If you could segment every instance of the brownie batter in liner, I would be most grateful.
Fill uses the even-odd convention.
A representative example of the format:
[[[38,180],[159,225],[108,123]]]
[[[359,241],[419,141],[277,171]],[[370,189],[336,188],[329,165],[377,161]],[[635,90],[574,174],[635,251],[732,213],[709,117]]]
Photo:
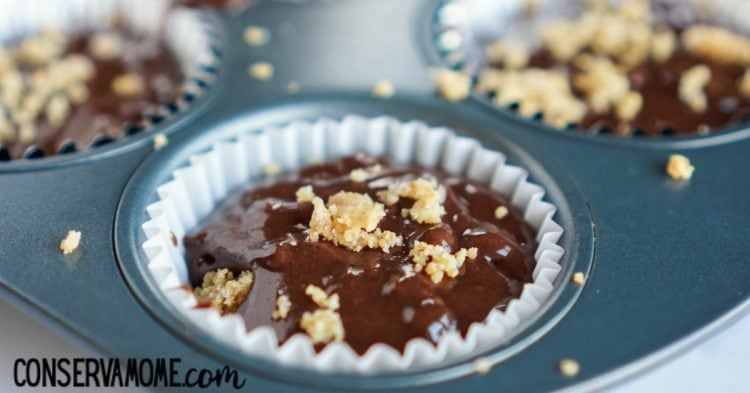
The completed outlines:
[[[6,147],[0,146],[0,161],[19,158],[38,158],[51,155],[69,153],[103,145],[118,139],[149,130],[166,119],[186,110],[208,88],[215,78],[218,61],[217,43],[210,33],[213,27],[203,19],[199,11],[182,7],[169,8],[169,2],[164,0],[145,0],[104,2],[93,0],[80,0],[65,2],[54,0],[38,2],[18,2],[0,15],[0,39],[4,42],[14,42],[33,35],[46,28],[54,27],[68,35],[71,43],[94,32],[112,30],[149,37],[170,50],[181,72],[174,89],[173,99],[166,101],[153,101],[135,123],[124,123],[106,132],[95,133],[87,131],[80,136],[66,139],[49,137],[46,123],[42,120],[37,121],[44,145],[31,145],[22,152],[13,144]],[[80,114],[76,112],[77,107],[72,109],[71,116],[85,116],[89,103],[84,103]],[[113,28],[112,21],[116,15],[119,26]],[[82,123],[80,117],[77,122]]]
[[[191,165],[175,170],[173,180],[158,188],[159,201],[146,208],[151,219],[142,225],[148,239],[143,245],[149,269],[162,292],[182,315],[223,341],[241,348],[251,354],[264,357],[283,364],[328,371],[374,373],[390,370],[402,370],[413,366],[435,364],[445,359],[488,348],[515,333],[519,325],[535,315],[553,289],[563,251],[557,242],[562,234],[562,228],[552,220],[556,207],[542,200],[545,190],[526,181],[527,172],[521,168],[505,164],[503,154],[482,148],[476,140],[456,136],[450,129],[430,128],[419,122],[402,123],[387,117],[368,119],[349,115],[340,122],[325,119],[314,123],[295,123],[284,128],[257,133],[239,133],[237,140],[217,143],[209,152],[192,156]],[[402,353],[386,344],[375,344],[361,357],[344,342],[331,342],[317,354],[307,335],[296,334],[280,346],[273,328],[262,326],[247,332],[242,318],[236,314],[221,316],[214,309],[197,307],[196,298],[186,288],[189,284],[183,244],[173,244],[173,238],[180,239],[216,208],[230,190],[250,184],[249,179],[261,178],[267,165],[272,163],[289,172],[314,161],[326,161],[356,153],[387,156],[397,165],[411,162],[426,167],[439,167],[451,174],[461,174],[490,187],[507,198],[536,232],[537,248],[535,254],[537,265],[532,274],[533,282],[525,285],[520,297],[511,301],[504,313],[493,309],[483,323],[472,324],[465,337],[454,331],[440,338],[437,346],[423,339],[411,339]]]

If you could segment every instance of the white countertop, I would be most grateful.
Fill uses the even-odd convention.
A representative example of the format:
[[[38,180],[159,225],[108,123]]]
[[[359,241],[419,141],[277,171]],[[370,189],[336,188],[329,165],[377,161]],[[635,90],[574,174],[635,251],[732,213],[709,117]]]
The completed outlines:
[[[692,391],[737,393],[748,391],[746,376],[748,370],[747,357],[750,352],[750,316],[746,316],[716,336],[711,338],[688,352],[644,374],[606,390],[612,393],[644,392],[657,391],[661,393],[680,393]],[[72,358],[86,356],[82,351],[5,302],[0,301],[0,347],[0,392],[28,392],[30,389],[18,389],[14,386],[12,373],[14,359],[21,357],[27,358],[58,357]],[[106,392],[137,392],[137,389],[110,389]],[[33,390],[36,391],[62,391],[59,389]]]

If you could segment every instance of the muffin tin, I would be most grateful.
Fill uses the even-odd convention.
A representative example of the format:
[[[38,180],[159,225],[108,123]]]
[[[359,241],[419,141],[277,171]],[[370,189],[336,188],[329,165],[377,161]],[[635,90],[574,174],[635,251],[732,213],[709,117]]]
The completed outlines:
[[[206,10],[206,18],[218,28],[224,56],[214,84],[187,112],[154,126],[154,130],[84,152],[35,160],[19,160],[0,164],[0,212],[6,223],[0,229],[0,286],[3,296],[99,354],[123,357],[181,357],[183,367],[212,368],[228,365],[239,370],[248,388],[263,391],[383,390],[405,388],[422,391],[546,391],[568,387],[597,388],[641,371],[682,350],[744,313],[750,304],[750,268],[744,243],[750,202],[745,195],[750,173],[744,157],[750,145],[750,128],[697,138],[619,139],[556,131],[539,123],[490,109],[476,99],[453,105],[436,97],[427,70],[442,63],[432,39],[439,2],[427,0],[338,1],[326,2],[264,2],[232,16]],[[371,117],[386,115],[403,120],[418,119],[432,126],[445,126],[482,141],[485,146],[505,153],[509,162],[525,167],[559,209],[556,219],[566,230],[561,242],[566,250],[554,295],[539,314],[516,335],[490,351],[427,368],[383,375],[327,374],[282,367],[245,354],[201,332],[184,320],[158,295],[145,272],[142,228],[144,207],[156,198],[155,191],[188,157],[233,134],[301,120],[339,119],[349,114]],[[677,151],[688,156],[698,169],[688,183],[671,182],[663,173],[668,155]],[[260,48],[249,47],[242,39],[243,28],[252,24],[272,29],[271,42]],[[58,251],[59,242],[71,228],[84,233],[79,252],[67,257]],[[247,66],[256,61],[268,61],[276,67],[272,80],[260,81],[247,76]],[[385,77],[397,87],[395,96],[386,100],[371,97],[372,86]],[[577,378],[565,378],[556,370],[559,359],[575,358],[583,367]],[[494,365],[489,374],[476,374],[473,359],[483,355]],[[152,137],[159,131],[170,139],[167,147],[155,152]],[[571,275],[578,270],[587,275],[584,287],[569,284]],[[292,81],[301,87],[295,95],[286,90]]]

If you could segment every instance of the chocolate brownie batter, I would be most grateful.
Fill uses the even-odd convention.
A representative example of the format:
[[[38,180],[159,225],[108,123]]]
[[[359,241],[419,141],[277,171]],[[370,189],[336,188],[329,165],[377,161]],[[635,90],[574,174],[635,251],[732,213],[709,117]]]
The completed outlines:
[[[122,137],[126,123],[140,125],[147,113],[156,113],[160,103],[170,102],[178,96],[179,85],[183,79],[183,74],[177,60],[161,40],[136,38],[121,31],[115,31],[123,42],[122,53],[111,59],[102,59],[91,55],[89,45],[92,33],[79,33],[70,37],[64,54],[78,54],[88,57],[94,64],[94,75],[86,84],[89,95],[85,102],[71,106],[70,115],[61,126],[55,127],[41,117],[35,122],[36,134],[32,143],[22,143],[18,141],[3,144],[9,149],[12,158],[21,158],[29,146],[35,145],[41,148],[45,155],[55,155],[63,143],[73,141],[79,150],[87,148],[96,137],[104,135],[114,138]],[[139,74],[143,82],[143,89],[136,94],[129,96],[117,95],[113,89],[114,78],[128,74]],[[28,74],[31,70],[21,67],[21,71]]]
[[[394,167],[385,159],[359,155],[324,164],[308,166],[299,171],[232,195],[194,231],[184,238],[190,278],[193,285],[200,286],[205,273],[226,267],[236,275],[244,271],[253,271],[254,279],[248,298],[236,311],[244,318],[248,330],[263,325],[271,326],[283,342],[295,333],[301,333],[300,320],[303,313],[315,310],[317,306],[304,291],[311,284],[340,297],[340,314],[345,332],[345,341],[361,355],[374,343],[384,343],[402,351],[410,339],[423,338],[435,344],[445,332],[458,330],[464,335],[472,323],[483,321],[491,310],[505,308],[510,300],[519,296],[524,283],[531,282],[536,245],[534,232],[507,200],[483,185],[438,171],[414,166]],[[366,194],[378,202],[376,192],[385,189],[394,179],[414,179],[426,176],[434,178],[446,192],[442,222],[432,225],[418,223],[402,215],[402,209],[411,208],[415,200],[402,197],[395,205],[385,206],[385,215],[377,227],[403,236],[403,243],[385,252],[380,249],[365,249],[357,252],[324,240],[312,242],[307,238],[313,207],[309,202],[298,203],[294,193],[301,187],[311,185],[316,195],[324,201],[331,195],[344,191]],[[446,277],[436,285],[424,271],[415,272],[409,253],[416,241],[448,247],[451,252],[476,247],[477,258],[465,262],[456,277]],[[382,164],[382,170],[365,182],[355,182],[350,177],[350,171],[376,164]],[[285,293],[291,302],[288,316],[282,320],[272,318],[278,293]],[[496,216],[498,206],[507,206],[507,214]]]

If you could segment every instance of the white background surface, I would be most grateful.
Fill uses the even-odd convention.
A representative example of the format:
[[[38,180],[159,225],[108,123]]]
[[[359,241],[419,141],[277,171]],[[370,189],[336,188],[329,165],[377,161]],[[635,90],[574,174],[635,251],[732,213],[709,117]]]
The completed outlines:
[[[747,381],[747,376],[750,371],[750,316],[747,316],[724,331],[681,356],[646,373],[606,390],[613,393],[648,392],[670,393],[701,392],[718,392],[737,393],[750,391],[750,385]],[[29,392],[31,389],[18,389],[14,387],[12,372],[14,359],[21,357],[27,358],[60,357],[70,358],[86,356],[82,351],[3,301],[0,301],[0,361],[0,392]],[[108,389],[107,392],[134,392],[139,391],[134,389]],[[75,391],[71,389],[41,389],[33,391]]]

